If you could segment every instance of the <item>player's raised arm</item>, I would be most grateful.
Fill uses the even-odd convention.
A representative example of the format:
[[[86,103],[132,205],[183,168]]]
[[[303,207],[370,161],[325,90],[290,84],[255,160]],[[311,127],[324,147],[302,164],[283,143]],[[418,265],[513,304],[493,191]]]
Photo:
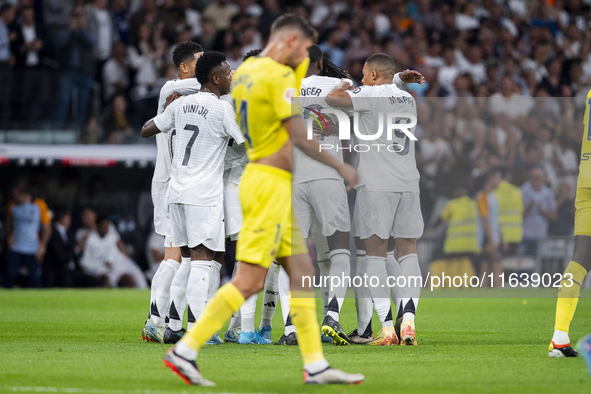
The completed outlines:
[[[347,91],[353,86],[349,81],[343,80],[330,92],[326,98],[326,102],[329,106],[339,108],[353,108],[353,103],[351,97]]]
[[[161,132],[157,127],[153,119],[148,120],[143,126],[141,130],[141,136],[144,138],[148,138],[160,133]]]
[[[316,138],[308,139],[306,130],[301,117],[297,116],[286,119],[283,123],[285,127],[290,134],[292,143],[304,153],[311,158],[319,162],[335,169],[347,184],[347,189],[350,190],[358,183],[359,177],[355,168],[345,163],[341,163],[326,152],[320,150],[318,142]]]

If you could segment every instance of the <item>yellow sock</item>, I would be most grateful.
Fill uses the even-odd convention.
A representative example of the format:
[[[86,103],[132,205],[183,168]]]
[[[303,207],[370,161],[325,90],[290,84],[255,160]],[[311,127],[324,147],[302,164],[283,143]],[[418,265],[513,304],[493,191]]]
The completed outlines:
[[[215,296],[209,302],[201,316],[191,330],[184,335],[181,341],[191,348],[197,351],[218,331],[219,331],[227,320],[231,318],[232,314],[238,310],[245,300],[239,290],[232,283],[228,283],[219,289]]]
[[[290,293],[290,312],[291,320],[296,328],[296,333],[300,350],[304,364],[310,364],[324,359],[320,336],[320,329],[317,321],[316,304],[313,292],[303,291]]]
[[[563,280],[561,280],[561,286],[558,293],[555,322],[555,329],[568,333],[569,331],[570,324],[574,315],[580,294],[580,287],[587,273],[586,269],[579,264],[571,260],[563,275]]]

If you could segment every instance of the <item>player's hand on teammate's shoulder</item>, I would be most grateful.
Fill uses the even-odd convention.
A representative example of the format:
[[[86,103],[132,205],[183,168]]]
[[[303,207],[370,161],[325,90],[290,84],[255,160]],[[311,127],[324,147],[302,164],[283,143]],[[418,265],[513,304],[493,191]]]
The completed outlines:
[[[408,69],[403,72],[400,73],[400,79],[405,83],[417,83],[423,86],[425,82],[425,79],[423,75],[419,72],[415,70],[410,70]]]
[[[347,186],[347,191],[349,191],[355,187],[359,181],[359,176],[355,167],[345,163],[343,163],[337,170],[339,174],[344,180]]]
[[[181,97],[181,95],[176,92],[174,92],[168,96],[164,105],[164,108],[167,108],[172,102]]]

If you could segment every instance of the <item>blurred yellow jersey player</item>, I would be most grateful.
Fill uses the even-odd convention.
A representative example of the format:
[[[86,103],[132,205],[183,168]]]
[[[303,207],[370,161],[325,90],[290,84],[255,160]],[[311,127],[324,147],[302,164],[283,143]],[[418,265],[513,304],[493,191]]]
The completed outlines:
[[[323,354],[313,290],[309,281],[304,284],[303,277],[314,275],[314,268],[295,220],[291,214],[291,188],[292,142],[308,156],[335,169],[352,188],[358,181],[357,171],[352,167],[341,163],[325,152],[320,152],[317,140],[309,140],[298,109],[292,112],[291,98],[296,95],[309,63],[308,50],[317,34],[305,21],[293,14],[284,14],[273,23],[268,44],[258,57],[248,59],[234,74],[232,96],[236,109],[238,122],[245,136],[250,161],[241,177],[240,196],[244,219],[237,247],[237,259],[241,261],[238,271],[231,282],[221,287],[209,303],[196,324],[166,355],[164,363],[191,385],[209,385],[213,384],[202,377],[195,362],[197,352],[241,306],[247,298],[262,290],[268,268],[274,258],[286,271],[291,279],[290,315],[297,332],[297,338],[304,364],[304,382],[314,384],[339,383],[343,384],[360,383],[365,377],[360,374],[349,374],[330,367]],[[260,343],[255,332],[251,343]]]
[[[247,152],[250,160],[241,179],[240,196],[244,219],[237,247],[237,260],[261,265],[266,268],[270,267],[273,259],[306,253],[307,249],[294,217],[292,227],[291,208],[291,173],[288,168],[283,168],[260,163],[288,145],[290,137],[284,123],[299,114],[299,107],[295,104],[292,111],[291,98],[297,95],[303,77],[307,70],[309,59],[302,61],[294,71],[291,67],[281,64],[269,57],[261,57],[253,56],[245,61],[237,70],[233,78],[232,97],[237,115],[237,119],[246,140]]]
[[[590,128],[591,124],[590,114],[591,102],[591,89],[585,100],[584,129],[576,197],[575,204],[576,209],[574,229],[575,237],[575,242],[572,260],[565,270],[559,291],[556,309],[554,333],[549,348],[548,356],[552,358],[565,357],[577,357],[578,353],[570,344],[569,332],[570,324],[574,315],[580,294],[580,288],[587,273],[591,268],[591,132]]]

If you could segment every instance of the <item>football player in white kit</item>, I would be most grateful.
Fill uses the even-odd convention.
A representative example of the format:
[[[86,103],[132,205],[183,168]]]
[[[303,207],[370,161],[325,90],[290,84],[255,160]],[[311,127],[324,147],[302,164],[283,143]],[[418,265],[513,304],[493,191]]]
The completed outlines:
[[[342,177],[333,169],[309,158],[296,148],[294,148],[293,206],[303,237],[307,238],[313,227],[317,226],[317,231],[312,231],[322,276],[350,276],[350,253],[349,246],[350,216],[346,189]],[[309,122],[318,117],[321,109],[328,107],[324,99],[332,89],[342,81],[338,78],[320,76],[323,69],[323,59],[322,52],[318,46],[313,45],[310,49],[310,64],[306,78],[302,80],[299,103],[305,118]],[[323,289],[324,319],[321,331],[337,345],[349,345],[347,336],[339,324],[339,315],[347,290],[346,285],[338,288]],[[325,114],[321,130],[317,130],[316,136],[320,144],[330,144],[335,147],[341,147],[337,134],[338,128],[327,129],[332,122]],[[343,162],[342,151],[335,149],[328,152],[338,160]],[[286,336],[293,335],[287,330],[295,328],[286,325]]]
[[[203,54],[196,66],[196,77],[202,86],[199,93],[181,97],[168,106],[164,112],[146,123],[142,129],[142,136],[148,137],[161,132],[174,135],[169,203],[171,235],[173,247],[180,247],[183,258],[191,258],[190,271],[187,290],[187,299],[191,314],[196,321],[199,317],[208,300],[210,276],[213,270],[219,275],[213,260],[217,252],[225,252],[225,232],[223,204],[223,184],[224,158],[231,138],[238,144],[244,143],[244,138],[236,122],[232,107],[227,101],[220,100],[220,96],[230,93],[231,70],[223,53],[211,51]]]
[[[170,136],[161,133],[156,135],[157,156],[152,183],[152,199],[154,207],[154,225],[156,233],[165,237],[165,255],[152,280],[151,286],[150,309],[149,318],[145,324],[142,336],[145,340],[162,343],[170,307],[171,284],[175,282],[175,275],[179,269],[181,258],[180,249],[171,247],[168,207],[168,190],[170,182],[171,164],[171,150],[172,146]],[[178,44],[173,51],[173,60],[178,70],[178,78],[165,83],[160,92],[158,108],[158,114],[164,112],[167,98],[173,93],[184,95],[196,93],[200,90],[200,85],[195,77],[195,65],[197,60],[203,52],[201,45],[191,41],[186,41]],[[184,263],[190,270],[190,260]],[[188,279],[188,270],[186,275]]]
[[[379,130],[383,131],[367,151],[360,149],[358,170],[360,175],[354,218],[354,232],[364,241],[366,252],[367,275],[380,278],[380,282],[376,287],[370,286],[369,291],[382,325],[380,333],[369,345],[396,345],[399,340],[394,330],[390,302],[390,290],[386,282],[387,276],[409,278],[421,276],[417,253],[416,240],[422,235],[423,227],[419,196],[419,173],[417,169],[414,151],[414,141],[411,137],[416,127],[416,102],[409,93],[399,89],[394,82],[395,66],[391,57],[385,54],[374,54],[368,58],[363,68],[363,86],[352,90],[349,82],[343,81],[329,93],[326,102],[333,107],[353,108],[359,115],[359,133],[372,136]],[[414,321],[420,293],[420,286],[406,284],[399,287],[399,299],[394,303],[404,311],[401,327],[401,345],[417,345]],[[394,237],[399,264],[388,269],[386,265],[389,237]],[[393,140],[389,140],[385,125],[387,114],[396,114],[394,122],[401,125],[392,134]],[[423,76],[415,74],[413,82],[423,83]]]

